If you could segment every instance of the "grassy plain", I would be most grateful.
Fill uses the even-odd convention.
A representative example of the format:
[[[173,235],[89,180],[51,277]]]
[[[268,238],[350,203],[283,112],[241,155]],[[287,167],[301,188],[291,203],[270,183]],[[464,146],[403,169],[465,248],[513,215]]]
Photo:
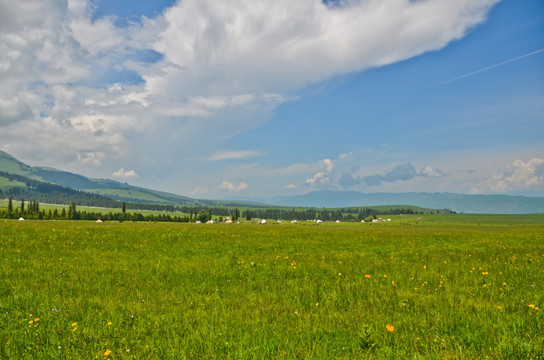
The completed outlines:
[[[477,359],[539,359],[544,353],[544,216],[436,215],[392,216],[392,222],[375,224],[297,224],[263,225],[251,224],[105,223],[62,221],[0,221],[0,358],[19,359],[178,359],[183,358],[366,359]]]
[[[108,214],[109,213],[121,213],[123,209],[119,208],[93,207],[94,206],[81,206],[77,205],[77,211],[83,212]],[[162,210],[143,210],[127,209],[127,213],[138,213],[144,215],[156,215],[185,216],[189,214],[178,211],[169,211],[169,212]],[[40,210],[50,211],[49,210],[53,211],[56,210],[60,212],[63,208],[67,212],[69,208],[69,205],[59,204],[55,204],[39,203]],[[6,199],[0,199],[0,210],[7,210],[8,202],[10,202]],[[13,199],[12,202],[14,208],[20,208],[21,201]],[[28,204],[28,200],[26,203]]]

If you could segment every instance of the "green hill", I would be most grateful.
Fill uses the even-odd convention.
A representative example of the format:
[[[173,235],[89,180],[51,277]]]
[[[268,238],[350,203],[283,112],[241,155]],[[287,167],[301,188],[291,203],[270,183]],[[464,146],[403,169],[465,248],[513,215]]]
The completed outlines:
[[[5,152],[0,150],[0,170],[5,172],[19,175],[28,176],[32,171],[32,167],[29,166],[21,162],[9,154]]]
[[[119,208],[121,203],[101,195],[73,189],[59,185],[28,178],[21,175],[11,174],[0,171],[0,196],[5,198],[10,197],[17,200],[22,199],[28,200],[32,199],[42,203],[69,204],[73,202],[81,205]]]
[[[56,184],[65,187],[102,195],[111,199],[130,202],[178,205],[194,205],[207,202],[183,196],[138,187],[108,179],[93,179],[80,175],[47,167],[33,167],[23,163],[4,151],[0,151],[0,171],[7,173],[19,175],[34,180]],[[4,178],[0,183],[0,189],[5,189],[11,187],[17,186],[21,187],[21,183],[14,183]]]
[[[89,193],[98,194],[113,200],[133,203],[184,206],[235,206],[256,207],[263,206],[263,204],[249,201],[237,201],[203,200],[196,199],[161,191],[144,188],[108,179],[93,179],[80,175],[48,167],[32,167],[21,162],[14,157],[4,151],[0,151],[0,171],[7,173],[23,176],[29,179],[55,184],[72,189],[81,190]],[[12,187],[23,187],[21,183],[14,182],[4,178],[0,180],[0,189],[6,189]]]

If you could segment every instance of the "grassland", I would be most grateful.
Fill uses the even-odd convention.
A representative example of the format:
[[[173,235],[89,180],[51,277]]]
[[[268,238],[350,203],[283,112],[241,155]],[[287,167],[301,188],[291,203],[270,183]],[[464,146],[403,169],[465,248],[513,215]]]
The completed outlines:
[[[544,352],[544,289],[544,216],[417,215],[392,217],[392,222],[373,224],[295,224],[267,225],[247,224],[101,223],[66,221],[0,221],[0,359],[180,359],[184,358],[365,359],[481,359],[539,359]]]
[[[91,206],[77,206],[77,210],[82,212],[107,214],[108,213],[121,213],[123,209],[119,208],[93,207]],[[146,210],[133,210],[129,209],[127,212],[132,213],[139,213],[145,216],[148,215],[163,215],[167,214],[171,216],[185,216],[189,214],[178,211],[174,211]],[[57,210],[59,213],[63,209],[68,210],[69,205],[57,204],[53,204],[39,203],[40,210],[51,211]],[[8,199],[0,199],[0,210],[6,210],[8,205]],[[20,208],[20,200],[13,200],[13,206],[19,208]]]

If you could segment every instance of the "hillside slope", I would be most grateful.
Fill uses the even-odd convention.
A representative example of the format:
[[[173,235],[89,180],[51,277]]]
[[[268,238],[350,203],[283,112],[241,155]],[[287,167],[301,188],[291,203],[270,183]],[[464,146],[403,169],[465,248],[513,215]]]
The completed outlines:
[[[131,185],[127,183],[123,183],[109,179],[95,179],[72,173],[48,167],[43,167],[37,166],[33,167],[23,163],[4,151],[0,151],[0,171],[23,176],[30,179],[56,184],[65,187],[101,195],[110,199],[134,203],[168,205],[193,206],[235,206],[256,207],[263,206],[263,204],[247,201],[230,201],[194,199],[189,197],[170,193]],[[0,180],[0,187],[4,181],[6,186],[18,186],[14,183],[10,184],[8,180]]]

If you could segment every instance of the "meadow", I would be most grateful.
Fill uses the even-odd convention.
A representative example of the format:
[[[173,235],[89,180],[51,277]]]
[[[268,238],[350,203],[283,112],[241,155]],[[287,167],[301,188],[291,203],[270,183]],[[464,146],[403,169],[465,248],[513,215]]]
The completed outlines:
[[[502,216],[452,214],[438,215],[391,216],[392,222],[374,224],[346,223],[253,224],[101,223],[78,221],[0,221],[0,358],[4,359],[264,359],[542,359],[544,352],[544,215]]]

